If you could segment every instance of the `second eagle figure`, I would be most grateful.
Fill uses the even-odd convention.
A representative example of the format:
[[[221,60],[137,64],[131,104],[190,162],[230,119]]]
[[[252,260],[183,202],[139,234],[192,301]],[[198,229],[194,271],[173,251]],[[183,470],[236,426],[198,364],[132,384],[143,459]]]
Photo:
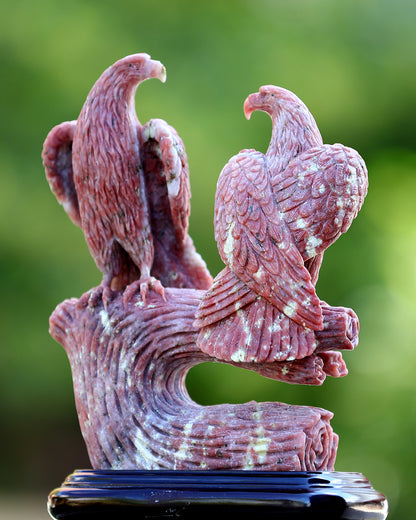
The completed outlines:
[[[324,251],[343,233],[347,231],[362,205],[368,188],[367,171],[363,160],[356,151],[340,144],[325,145],[312,115],[302,101],[292,92],[276,86],[263,86],[258,93],[252,94],[245,101],[244,109],[247,119],[255,109],[265,111],[271,116],[273,126],[271,142],[265,155],[255,150],[243,150],[229,161],[220,174],[216,193],[214,227],[219,253],[226,266],[215,279],[212,287],[206,293],[196,314],[195,326],[201,329],[198,338],[198,344],[203,351],[219,359],[237,362],[259,362],[290,361],[311,355],[316,348],[315,332],[324,328],[321,304],[315,290]]]
[[[174,128],[161,119],[152,119],[143,126],[137,118],[135,108],[135,95],[138,85],[147,79],[157,78],[165,82],[166,72],[164,65],[143,53],[128,56],[116,62],[103,73],[91,90],[77,120],[63,123],[53,128],[46,139],[42,154],[48,180],[53,191],[73,221],[82,228],[91,253],[98,267],[103,272],[103,280],[98,290],[92,293],[91,304],[96,305],[102,295],[105,303],[111,298],[112,290],[124,290],[125,303],[139,290],[144,302],[150,287],[164,296],[164,287],[193,287],[206,290],[211,284],[212,280],[188,233],[188,220],[190,212],[190,194],[188,165],[184,145]]]

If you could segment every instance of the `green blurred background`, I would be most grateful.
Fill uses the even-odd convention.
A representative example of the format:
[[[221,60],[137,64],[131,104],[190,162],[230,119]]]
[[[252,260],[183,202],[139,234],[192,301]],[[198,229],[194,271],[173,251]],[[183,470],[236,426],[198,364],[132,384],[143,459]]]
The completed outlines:
[[[13,0],[0,6],[0,290],[0,434],[1,438],[0,497],[6,502],[17,495],[34,497],[28,518],[48,518],[43,506],[47,495],[72,469],[90,466],[75,414],[70,369],[63,349],[48,336],[48,317],[56,305],[67,297],[78,296],[101,281],[81,233],[70,221],[48,188],[40,158],[43,140],[53,125],[76,118],[91,87],[105,68],[124,55],[143,51],[162,61],[169,71],[166,85],[152,80],[140,86],[136,98],[139,120],[160,116],[176,127],[186,146],[190,165],[192,193],[191,235],[214,275],[222,268],[213,235],[213,203],[217,178],[225,162],[242,148],[251,147],[266,151],[272,125],[267,115],[257,112],[248,123],[243,116],[243,99],[264,84],[276,84],[294,91],[311,109],[326,143],[340,142],[359,150],[369,169],[370,188],[366,203],[350,231],[327,251],[318,284],[318,295],[332,305],[352,306],[361,319],[360,347],[345,356],[350,372],[347,378],[327,381],[319,388],[284,385],[232,367],[211,364],[195,367],[188,376],[189,393],[201,404],[271,400],[322,406],[334,412],[332,424],[340,439],[336,470],[361,472],[390,499],[390,519],[413,519],[416,418],[415,350],[416,284],[416,151],[415,147],[416,105],[416,3],[412,0],[331,1],[327,0],[257,1],[91,1]]]

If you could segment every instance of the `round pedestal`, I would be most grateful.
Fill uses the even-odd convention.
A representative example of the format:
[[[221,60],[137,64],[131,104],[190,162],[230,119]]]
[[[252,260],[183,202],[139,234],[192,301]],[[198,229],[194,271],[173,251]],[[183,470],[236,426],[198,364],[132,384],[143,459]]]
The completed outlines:
[[[379,520],[387,518],[387,500],[383,495],[375,491],[367,479],[359,473],[331,472],[272,472],[238,471],[105,471],[81,470],[69,475],[61,487],[54,490],[49,496],[48,509],[54,519],[127,519],[168,518],[193,519],[209,515],[216,519],[247,518],[318,519]]]

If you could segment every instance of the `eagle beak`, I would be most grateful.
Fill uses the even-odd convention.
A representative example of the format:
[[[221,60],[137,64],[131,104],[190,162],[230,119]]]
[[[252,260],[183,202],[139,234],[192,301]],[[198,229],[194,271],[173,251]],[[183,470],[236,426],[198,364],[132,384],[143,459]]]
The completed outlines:
[[[158,78],[163,84],[166,80],[166,69],[164,65],[159,61],[153,60],[151,60],[152,64],[151,76],[149,77]]]
[[[244,112],[245,116],[248,120],[251,118],[251,114],[256,110],[259,108],[258,97],[258,93],[253,93],[255,94],[250,94],[246,99],[244,103]]]
[[[159,80],[163,83],[165,83],[167,75],[166,69],[163,64],[160,63],[160,72],[158,76],[157,76]]]

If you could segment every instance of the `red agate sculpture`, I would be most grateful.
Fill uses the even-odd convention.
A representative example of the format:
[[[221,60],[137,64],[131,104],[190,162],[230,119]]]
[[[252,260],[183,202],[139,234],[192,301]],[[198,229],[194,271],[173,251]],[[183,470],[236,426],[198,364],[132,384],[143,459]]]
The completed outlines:
[[[190,367],[205,361],[231,364],[286,383],[321,385],[327,376],[340,377],[348,373],[340,351],[353,349],[358,343],[359,320],[350,308],[332,307],[318,298],[315,289],[324,250],[347,230],[360,209],[367,190],[367,172],[362,158],[353,150],[339,144],[325,146],[311,113],[294,94],[280,87],[265,86],[247,98],[244,107],[247,118],[255,109],[269,112],[273,122],[272,139],[267,154],[245,149],[227,163],[219,177],[215,205],[215,233],[219,251],[226,266],[213,281],[187,232],[190,209],[189,173],[185,148],[177,132],[163,120],[153,119],[143,125],[138,121],[133,100],[138,85],[146,79],[167,77],[163,65],[146,54],[136,54],[119,60],[102,74],[92,89],[77,120],[58,125],[47,135],[42,156],[50,187],[74,223],[82,229],[93,258],[103,274],[103,282],[80,297],[61,302],[50,318],[50,334],[63,345],[71,365],[77,410],[81,428],[94,469],[239,469],[284,471],[301,470],[333,470],[338,440],[329,423],[333,413],[317,407],[297,406],[274,402],[200,406],[189,397],[184,383]]]

